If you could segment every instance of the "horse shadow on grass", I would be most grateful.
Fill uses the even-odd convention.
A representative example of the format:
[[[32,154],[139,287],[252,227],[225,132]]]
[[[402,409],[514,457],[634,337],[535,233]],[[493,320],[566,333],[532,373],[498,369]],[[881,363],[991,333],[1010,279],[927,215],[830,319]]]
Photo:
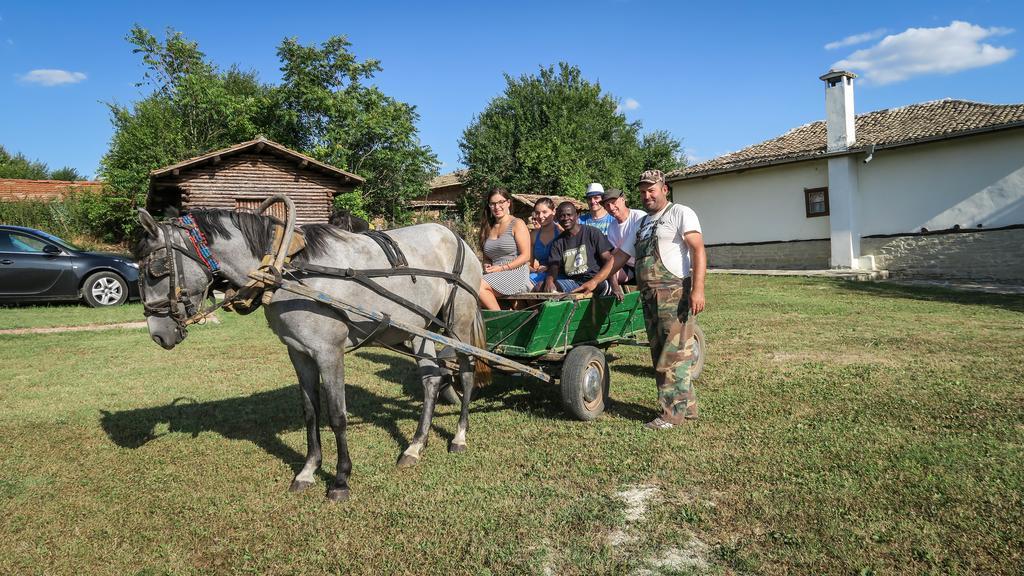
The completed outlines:
[[[252,442],[271,455],[290,465],[295,473],[301,470],[305,456],[281,440],[282,434],[304,430],[300,391],[296,382],[286,386],[245,396],[209,401],[200,401],[186,397],[178,398],[166,405],[115,411],[101,411],[100,425],[109,438],[118,446],[136,449],[168,433],[190,434],[195,437],[204,432],[212,432],[228,439]],[[393,382],[400,383],[407,394],[399,398],[381,396],[357,384],[346,383],[346,398],[350,432],[365,423],[386,430],[399,447],[399,453],[408,443],[416,425],[403,425],[405,432],[399,426],[400,421],[418,421],[422,408],[422,392],[412,397],[407,393],[414,388],[421,390],[415,366],[409,368],[390,366],[379,373]],[[322,435],[327,448],[333,443],[333,435],[326,426],[326,407],[322,405]],[[455,434],[434,424],[433,430],[449,443]],[[388,357],[389,365],[394,364],[394,358]],[[165,425],[166,432],[155,432]]]

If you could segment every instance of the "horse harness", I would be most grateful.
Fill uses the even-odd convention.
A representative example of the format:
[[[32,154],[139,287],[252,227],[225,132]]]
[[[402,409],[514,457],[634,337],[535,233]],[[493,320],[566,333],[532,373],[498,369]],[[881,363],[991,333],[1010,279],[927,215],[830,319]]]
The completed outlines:
[[[205,236],[189,214],[158,225],[163,233],[164,245],[144,255],[140,261],[140,294],[143,294],[143,278],[146,273],[154,278],[168,277],[168,292],[166,297],[153,301],[143,300],[144,316],[169,316],[175,321],[179,335],[183,336],[184,330],[193,318],[204,317],[216,309],[200,312],[184,284],[184,274],[182,270],[183,258],[187,257],[198,263],[206,276],[206,281],[203,292],[197,302],[203,302],[207,297],[211,288],[221,277],[220,263],[210,250]],[[172,240],[176,236],[180,238],[183,232],[188,241],[181,247]]]
[[[144,302],[144,315],[149,316],[164,316],[172,318],[182,336],[187,326],[201,321],[221,307],[244,315],[269,302],[276,287],[281,285],[284,274],[304,284],[299,276],[325,276],[353,281],[417,314],[443,334],[454,335],[452,328],[456,297],[459,287],[477,298],[477,290],[461,279],[465,258],[464,243],[456,236],[457,254],[451,272],[408,267],[407,259],[395,240],[383,232],[371,230],[363,233],[378,243],[390,263],[390,268],[371,269],[333,268],[302,262],[292,262],[286,257],[284,270],[277,270],[273,264],[275,255],[284,249],[290,257],[306,247],[300,231],[287,248],[282,247],[285,225],[276,222],[273,240],[257,269],[273,276],[274,282],[252,281],[237,290],[228,288],[218,261],[210,249],[206,237],[189,214],[158,224],[164,235],[164,245],[142,256],[140,263],[140,294],[143,275],[147,274],[154,278],[169,276],[168,295],[154,302]],[[447,299],[436,316],[415,303],[381,286],[374,278],[409,275],[414,283],[417,276],[443,278],[451,285]],[[215,285],[225,285],[225,299],[201,311],[185,287],[182,266],[184,256],[198,263],[206,276],[204,289],[197,302],[204,302]],[[388,323],[385,317],[357,347],[368,341]],[[174,235],[187,239],[183,246],[176,245],[172,239]]]
[[[476,298],[478,292],[461,278],[464,266],[465,256],[464,243],[456,236],[457,251],[455,261],[451,272],[408,267],[408,262],[396,241],[383,232],[371,230],[363,233],[372,239],[379,245],[389,261],[391,268],[371,269],[361,269],[325,267],[304,262],[292,262],[286,272],[289,276],[304,275],[326,276],[355,282],[377,294],[396,303],[420,316],[428,323],[428,327],[437,327],[439,333],[446,335],[455,335],[451,325],[454,314],[455,299],[460,287]],[[433,314],[421,306],[381,286],[374,278],[409,275],[415,284],[417,276],[444,278],[451,286],[448,296],[437,315]],[[379,322],[357,347],[368,341],[388,323],[386,319]]]

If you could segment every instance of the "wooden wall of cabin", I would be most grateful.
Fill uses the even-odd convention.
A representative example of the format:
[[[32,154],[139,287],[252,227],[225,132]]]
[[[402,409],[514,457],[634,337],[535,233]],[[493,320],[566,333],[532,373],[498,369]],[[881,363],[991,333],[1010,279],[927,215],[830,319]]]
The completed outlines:
[[[298,224],[327,223],[330,214],[334,193],[348,190],[337,177],[321,173],[311,168],[301,168],[294,162],[269,154],[246,153],[230,157],[217,164],[209,163],[185,169],[176,177],[168,176],[154,182],[150,197],[157,198],[175,195],[165,193],[176,188],[182,192],[180,200],[182,209],[199,208],[218,208],[231,209],[252,207],[274,193],[284,193],[292,199],[296,206],[296,220]]]

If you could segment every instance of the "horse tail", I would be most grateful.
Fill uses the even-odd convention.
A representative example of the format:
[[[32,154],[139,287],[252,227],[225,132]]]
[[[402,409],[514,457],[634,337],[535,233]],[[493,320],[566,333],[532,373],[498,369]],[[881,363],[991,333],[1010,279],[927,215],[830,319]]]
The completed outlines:
[[[472,332],[472,345],[478,348],[487,349],[485,324],[478,308],[473,319]],[[491,383],[492,377],[492,369],[479,357],[475,357],[474,387],[481,388]]]

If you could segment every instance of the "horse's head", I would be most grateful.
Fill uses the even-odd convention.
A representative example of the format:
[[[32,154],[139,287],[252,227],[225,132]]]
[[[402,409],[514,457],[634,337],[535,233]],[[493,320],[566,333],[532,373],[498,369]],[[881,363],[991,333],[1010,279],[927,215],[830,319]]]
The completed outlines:
[[[187,336],[186,321],[200,310],[213,279],[211,271],[193,255],[194,251],[178,223],[166,222],[159,223],[145,210],[139,209],[139,218],[144,234],[136,250],[140,273],[139,278],[141,295],[150,335],[155,342],[166,349],[171,349]]]

